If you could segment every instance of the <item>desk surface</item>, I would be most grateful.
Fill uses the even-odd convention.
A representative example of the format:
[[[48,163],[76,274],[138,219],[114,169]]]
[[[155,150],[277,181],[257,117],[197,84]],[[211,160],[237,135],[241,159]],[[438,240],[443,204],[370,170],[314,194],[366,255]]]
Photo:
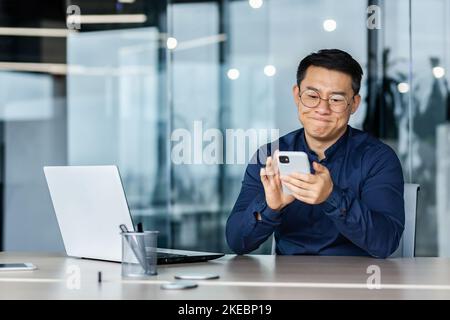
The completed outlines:
[[[229,255],[213,261],[202,263],[167,265],[158,265],[158,275],[148,280],[126,280],[121,278],[121,265],[117,263],[79,259],[50,254],[34,254],[2,252],[0,256],[0,263],[31,262],[38,266],[38,270],[30,271],[0,272],[0,299],[181,299],[185,300],[200,299],[385,299],[450,299],[450,259],[438,258],[392,259],[385,260],[357,257],[280,256],[258,255],[239,256]],[[159,288],[162,283],[173,281],[176,274],[194,272],[217,273],[221,278],[216,280],[198,281],[198,288],[185,290],[163,290]],[[369,277],[378,266],[381,274],[381,289],[369,289],[367,283]],[[78,290],[72,276],[78,269],[80,273],[80,285]],[[99,284],[97,280],[98,271],[102,271],[103,282]]]

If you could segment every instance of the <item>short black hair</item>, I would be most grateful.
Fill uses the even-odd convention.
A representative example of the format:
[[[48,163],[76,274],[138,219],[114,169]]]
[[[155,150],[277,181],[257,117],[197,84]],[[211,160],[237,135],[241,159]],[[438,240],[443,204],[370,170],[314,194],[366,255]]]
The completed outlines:
[[[300,63],[297,70],[297,84],[299,87],[301,82],[304,78],[308,67],[313,66],[322,67],[328,69],[342,72],[351,76],[352,80],[352,88],[355,95],[359,93],[363,71],[360,64],[349,54],[347,52],[337,49],[322,49],[315,53],[312,53],[305,57]]]

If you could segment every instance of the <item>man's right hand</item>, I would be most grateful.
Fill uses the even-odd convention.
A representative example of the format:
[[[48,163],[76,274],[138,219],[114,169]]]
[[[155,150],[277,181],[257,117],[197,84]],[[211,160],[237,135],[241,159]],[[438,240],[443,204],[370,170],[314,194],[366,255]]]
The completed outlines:
[[[276,150],[274,154],[275,160],[270,157],[267,158],[265,168],[261,168],[260,173],[261,181],[263,185],[265,193],[266,203],[271,209],[275,211],[279,211],[287,205],[294,201],[296,199],[291,195],[287,195],[283,193],[278,167],[276,159],[278,159],[278,150]]]

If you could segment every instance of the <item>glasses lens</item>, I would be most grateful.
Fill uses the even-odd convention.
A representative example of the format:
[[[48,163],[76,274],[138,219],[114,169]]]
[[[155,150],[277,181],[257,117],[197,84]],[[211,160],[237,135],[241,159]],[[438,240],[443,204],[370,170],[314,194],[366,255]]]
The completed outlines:
[[[303,92],[300,98],[301,98],[301,102],[307,107],[313,108],[320,104],[320,97],[318,93],[313,90],[307,90]]]
[[[330,106],[332,110],[338,112],[343,112],[347,107],[347,103],[348,105],[346,98],[342,95],[331,95],[329,99]]]

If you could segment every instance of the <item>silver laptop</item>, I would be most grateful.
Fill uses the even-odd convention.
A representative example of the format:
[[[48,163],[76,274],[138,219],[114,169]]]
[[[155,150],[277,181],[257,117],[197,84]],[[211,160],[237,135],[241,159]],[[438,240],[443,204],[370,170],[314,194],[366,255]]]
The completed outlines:
[[[135,230],[117,166],[46,166],[44,171],[53,205],[63,240],[67,255],[75,257],[113,261],[121,262],[121,238],[119,225],[124,224],[130,230]],[[205,261],[221,257],[225,254],[158,248],[158,264],[179,263]]]

